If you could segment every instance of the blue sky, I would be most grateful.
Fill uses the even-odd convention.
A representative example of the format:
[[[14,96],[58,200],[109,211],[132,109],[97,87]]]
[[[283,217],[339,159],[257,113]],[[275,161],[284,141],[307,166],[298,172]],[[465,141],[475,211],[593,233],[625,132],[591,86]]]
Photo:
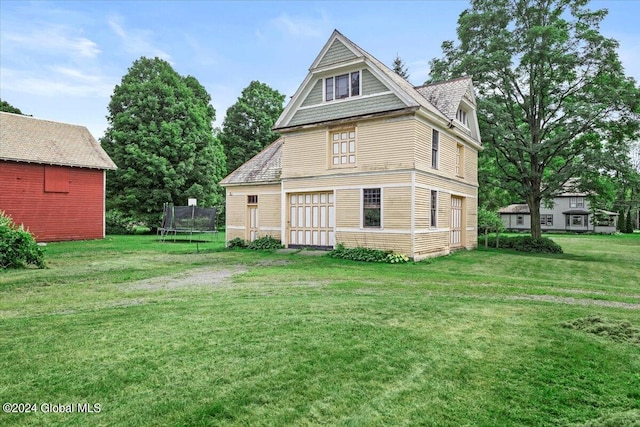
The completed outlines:
[[[455,40],[458,14],[469,6],[468,1],[444,0],[397,2],[373,1],[326,1],[322,2],[292,1],[234,2],[214,1],[31,1],[0,0],[0,98],[38,118],[86,125],[96,138],[100,138],[107,126],[107,108],[113,89],[134,61],[142,56],[162,58],[170,62],[178,73],[195,77],[207,88],[216,111],[216,125],[220,127],[225,114],[251,80],[259,80],[291,97],[305,77],[309,67],[335,28],[389,66],[397,54],[408,64],[411,83],[418,85],[428,79],[428,60],[441,55],[440,44],[445,40]],[[592,8],[606,7],[610,13],[601,26],[602,33],[620,41],[619,53],[628,75],[640,82],[640,30],[637,21],[640,14],[640,0],[592,1]]]

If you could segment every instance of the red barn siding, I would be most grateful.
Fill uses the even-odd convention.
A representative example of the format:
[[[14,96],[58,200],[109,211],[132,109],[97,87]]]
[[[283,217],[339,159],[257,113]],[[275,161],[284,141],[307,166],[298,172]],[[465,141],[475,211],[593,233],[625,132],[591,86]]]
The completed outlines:
[[[16,224],[24,224],[35,236],[37,241],[53,241],[95,239],[104,237],[104,170],[69,167],[64,168],[68,173],[68,192],[45,192],[45,169],[52,167],[38,164],[0,161],[0,208],[12,217]],[[58,171],[58,176],[66,176]]]

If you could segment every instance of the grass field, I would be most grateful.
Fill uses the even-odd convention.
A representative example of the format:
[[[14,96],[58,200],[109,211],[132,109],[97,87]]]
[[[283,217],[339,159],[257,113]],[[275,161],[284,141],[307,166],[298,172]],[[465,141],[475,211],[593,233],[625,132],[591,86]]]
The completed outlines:
[[[222,243],[158,243],[155,236],[111,236],[103,241],[56,243],[45,247],[49,269],[0,272],[0,402],[30,404],[31,413],[0,413],[0,426],[226,425],[451,426],[640,426],[640,234],[620,236],[550,236],[566,250],[562,255],[533,255],[491,250],[464,251],[422,263],[398,265],[366,264],[309,255],[223,250]],[[73,413],[52,412],[73,409]]]

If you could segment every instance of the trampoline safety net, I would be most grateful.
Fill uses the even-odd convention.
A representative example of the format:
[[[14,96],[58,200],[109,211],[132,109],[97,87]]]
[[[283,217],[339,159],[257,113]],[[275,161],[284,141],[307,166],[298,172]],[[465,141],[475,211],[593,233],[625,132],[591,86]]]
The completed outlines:
[[[216,208],[206,208],[194,206],[176,206],[166,203],[163,210],[162,224],[158,231],[162,234],[163,238],[168,234],[187,233],[191,234],[196,233],[216,233],[215,223],[216,217]]]

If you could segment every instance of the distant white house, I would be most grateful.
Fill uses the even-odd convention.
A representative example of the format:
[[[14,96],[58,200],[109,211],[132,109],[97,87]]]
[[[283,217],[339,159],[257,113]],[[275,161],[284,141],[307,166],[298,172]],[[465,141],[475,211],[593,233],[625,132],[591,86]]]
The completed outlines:
[[[540,213],[541,228],[543,232],[554,231],[577,232],[615,233],[618,213],[598,209],[590,210],[587,193],[575,192],[566,192],[556,196],[552,207],[541,206]],[[498,210],[506,229],[513,231],[531,231],[531,215],[527,204],[513,204]]]

